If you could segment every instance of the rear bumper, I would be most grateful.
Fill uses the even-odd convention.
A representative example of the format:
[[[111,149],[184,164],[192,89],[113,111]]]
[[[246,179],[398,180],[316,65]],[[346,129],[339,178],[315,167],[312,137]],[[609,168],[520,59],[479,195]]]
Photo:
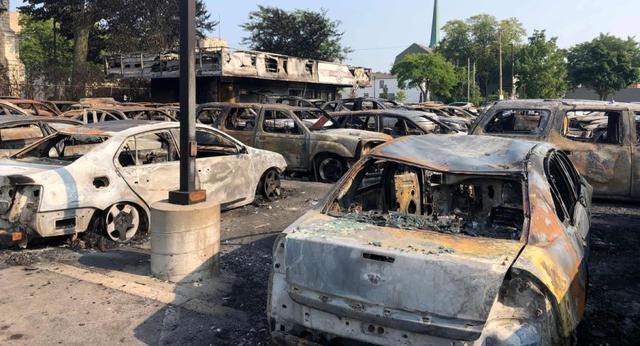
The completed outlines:
[[[9,220],[4,216],[0,216],[0,237],[3,239],[10,239],[12,244],[19,243],[31,238],[59,236],[76,233],[80,233],[86,231],[89,225],[95,209],[91,208],[78,208],[59,211],[27,213],[22,213],[18,219],[14,221]]]
[[[443,338],[404,329],[399,326],[393,326],[388,323],[379,323],[369,316],[345,316],[336,311],[332,313],[299,303],[289,294],[287,285],[282,274],[274,273],[272,280],[268,310],[271,329],[271,333],[274,343],[281,345],[313,345],[317,342],[324,343],[334,339],[353,340],[379,345],[399,345],[403,344],[424,345],[452,345],[453,339]],[[458,344],[472,344],[473,342],[462,341]],[[298,342],[303,339],[303,343]]]
[[[19,230],[8,230],[0,229],[0,247],[9,247],[18,245],[27,242],[27,233]]]

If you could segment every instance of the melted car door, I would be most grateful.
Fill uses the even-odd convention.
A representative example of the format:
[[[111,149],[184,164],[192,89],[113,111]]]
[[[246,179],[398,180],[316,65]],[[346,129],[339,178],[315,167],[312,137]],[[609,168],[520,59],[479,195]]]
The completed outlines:
[[[224,120],[224,124],[219,124],[219,128],[233,137],[245,144],[253,147],[255,142],[255,137],[258,121],[258,114],[253,108],[245,107],[230,107]]]
[[[302,127],[291,114],[283,110],[263,110],[261,125],[256,134],[255,147],[279,153],[283,155],[289,168],[295,169],[306,168],[305,164],[307,155],[305,145],[305,132]]]
[[[179,190],[179,160],[178,151],[173,139],[167,130],[140,134],[129,138],[125,141],[116,158],[118,170],[127,183],[148,205],[167,198],[169,191]]]
[[[559,122],[560,132],[551,134],[550,141],[566,153],[580,174],[584,176],[593,187],[595,195],[606,197],[628,197],[631,189],[631,146],[629,140],[631,133],[625,117],[627,112],[619,110],[571,110],[566,112]]]
[[[206,190],[208,200],[214,200],[220,203],[221,208],[225,209],[233,206],[252,197],[255,192],[258,177],[254,176],[250,158],[245,148],[239,145],[226,135],[206,129],[198,128],[196,132],[197,153],[196,160],[196,170],[200,188]],[[177,141],[179,137],[179,128],[171,131]]]

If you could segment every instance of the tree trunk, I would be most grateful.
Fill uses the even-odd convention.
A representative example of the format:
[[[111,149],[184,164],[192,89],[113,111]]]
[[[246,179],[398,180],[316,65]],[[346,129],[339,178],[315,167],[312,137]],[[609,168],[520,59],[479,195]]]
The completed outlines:
[[[74,89],[76,95],[84,95],[84,85],[86,81],[84,78],[87,72],[87,67],[86,69],[88,51],[89,37],[91,26],[86,26],[78,25],[74,31],[73,63],[72,72],[72,86]]]

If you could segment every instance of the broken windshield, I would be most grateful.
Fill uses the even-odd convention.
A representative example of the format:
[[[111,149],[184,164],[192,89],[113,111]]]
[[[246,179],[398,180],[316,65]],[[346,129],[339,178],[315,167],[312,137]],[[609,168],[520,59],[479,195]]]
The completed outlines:
[[[524,221],[523,202],[523,182],[517,177],[488,176],[464,174],[443,173],[385,160],[370,159],[355,176],[352,181],[347,181],[336,200],[329,205],[328,215],[352,219],[356,221],[381,226],[415,230],[424,230],[491,238],[516,240],[520,238]]]
[[[82,134],[65,134],[59,133],[43,140],[32,147],[14,155],[12,158],[17,160],[24,161],[35,162],[43,164],[47,164],[66,165],[71,163],[83,156],[105,141],[109,137],[103,136],[88,135]]]

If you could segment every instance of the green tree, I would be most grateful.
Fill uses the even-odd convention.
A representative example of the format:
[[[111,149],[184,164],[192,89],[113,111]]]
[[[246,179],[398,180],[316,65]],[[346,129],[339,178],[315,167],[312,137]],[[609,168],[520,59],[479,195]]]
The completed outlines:
[[[53,33],[53,19],[43,21],[33,20],[29,15],[21,15],[20,18],[21,31],[19,35],[20,39],[20,58],[25,67],[27,81],[32,82],[42,78],[47,82],[51,82],[55,83],[64,82],[70,76],[73,47],[73,43],[65,37],[59,37]]]
[[[425,100],[430,91],[436,96],[447,97],[451,96],[451,89],[456,83],[456,75],[455,66],[450,63],[441,55],[437,53],[425,54],[427,53],[414,53],[405,56],[393,66],[391,73],[397,76],[399,88],[404,89],[408,87],[413,88],[418,88],[421,92],[421,99]]]
[[[243,38],[243,44],[247,44],[251,49],[305,58],[329,61],[343,61],[352,50],[347,47],[343,47],[341,41],[343,34],[339,29],[340,22],[332,20],[328,17],[326,9],[319,12],[304,10],[297,10],[290,12],[275,7],[259,6],[257,10],[249,13],[249,21],[241,26],[250,36]]]
[[[500,21],[491,15],[485,14],[479,14],[464,20],[453,20],[446,23],[442,29],[445,35],[437,50],[459,68],[466,66],[468,62],[476,65],[476,75],[472,77],[481,89],[483,95],[488,96],[499,84],[499,38],[501,38],[503,50],[503,77],[506,81],[511,71],[510,58],[512,49],[517,52],[523,42],[526,32],[521,22],[515,18],[510,18]],[[504,84],[508,86],[509,82]]]
[[[136,0],[119,0],[122,4],[117,7],[127,8],[127,11],[120,11],[111,14],[104,23],[105,31],[109,38],[106,43],[106,47],[112,51],[124,52],[139,51],[160,51],[174,49],[179,46],[179,2],[175,0],[148,0],[144,1]],[[211,19],[211,15],[206,8],[203,0],[196,0],[196,24],[198,37],[205,37],[207,33],[215,29],[218,23]]]
[[[80,85],[87,82],[87,78],[96,67],[89,64],[88,57],[92,52],[96,63],[100,63],[102,48],[107,45],[104,41],[110,41],[112,47],[117,47],[124,52],[139,49],[134,43],[136,38],[143,40],[152,34],[160,32],[159,36],[168,37],[177,37],[177,29],[179,22],[177,8],[178,0],[26,0],[24,6],[20,7],[20,11],[36,20],[47,20],[51,19],[60,24],[60,32],[73,42],[72,69],[71,79],[73,85]],[[211,23],[201,0],[197,0],[200,4],[198,21],[200,25]],[[154,46],[150,48],[162,49],[163,47]]]
[[[594,89],[602,101],[614,93],[640,80],[640,49],[637,42],[631,36],[625,40],[608,34],[601,34],[590,42],[578,44],[570,49],[567,56],[569,79],[574,87],[582,85]]]
[[[529,39],[529,41],[518,53],[516,59],[516,68],[518,79],[517,84],[520,97],[525,98],[558,98],[564,95],[567,88],[567,67],[565,62],[566,52],[557,46],[557,38],[550,38],[548,41],[544,30],[540,31],[536,30]]]
[[[406,100],[406,94],[405,90],[400,89],[395,95],[395,101],[400,103],[404,103]]]

